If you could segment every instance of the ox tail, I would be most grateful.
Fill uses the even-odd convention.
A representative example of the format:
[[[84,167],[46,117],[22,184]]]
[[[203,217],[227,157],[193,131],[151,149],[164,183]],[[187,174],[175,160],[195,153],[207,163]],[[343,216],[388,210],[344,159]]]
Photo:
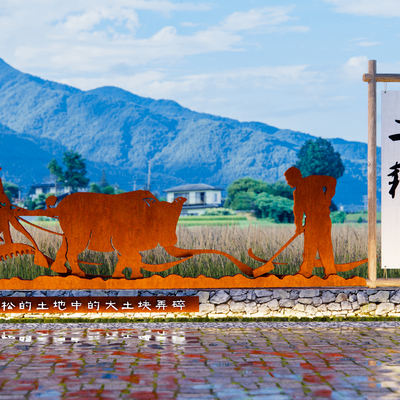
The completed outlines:
[[[221,251],[208,249],[201,250],[199,249],[182,249],[175,246],[170,246],[168,247],[164,247],[168,254],[174,257],[190,257],[199,254],[217,254],[222,255],[227,258],[235,264],[240,270],[242,272],[248,276],[253,278],[253,269],[239,260],[227,253]]]

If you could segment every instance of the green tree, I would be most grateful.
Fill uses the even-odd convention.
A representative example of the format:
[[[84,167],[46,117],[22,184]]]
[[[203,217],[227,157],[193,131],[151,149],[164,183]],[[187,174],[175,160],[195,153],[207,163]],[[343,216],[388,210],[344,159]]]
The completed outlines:
[[[270,184],[269,185],[269,193],[275,196],[278,196],[293,200],[293,193],[294,189],[293,189],[285,182],[281,181],[277,181],[277,182]]]
[[[228,197],[226,201],[224,206],[236,210],[250,210],[254,208],[253,202],[256,195],[263,192],[269,192],[269,185],[265,182],[261,180],[257,180],[250,178],[242,178],[233,182],[227,189]]]
[[[102,193],[102,191],[99,185],[95,183],[91,183],[90,186],[90,192],[95,193]]]
[[[262,218],[268,218],[272,219],[277,223],[283,222],[290,223],[294,221],[293,207],[294,201],[280,196],[276,196],[266,193],[261,193],[257,195],[254,202],[257,208],[258,212]]]
[[[15,184],[7,182],[3,182],[3,187],[5,192],[11,203],[12,199],[15,199],[19,197],[19,186]]]
[[[304,145],[300,149],[298,155],[297,167],[299,168],[303,176],[304,177],[312,175],[326,175],[331,176],[337,179],[343,175],[345,168],[342,162],[340,154],[334,151],[332,144],[327,140],[318,137],[316,140],[307,140]]]
[[[85,160],[79,153],[69,150],[63,153],[63,163],[66,168],[65,172],[62,167],[59,165],[55,159],[51,160],[47,167],[51,173],[57,177],[57,181],[62,183],[64,186],[71,187],[72,191],[75,192],[77,191],[78,187],[88,187],[89,179],[85,177],[86,173],[87,173]]]
[[[115,190],[114,187],[110,186],[107,186],[102,189],[102,193],[109,194],[115,194]]]

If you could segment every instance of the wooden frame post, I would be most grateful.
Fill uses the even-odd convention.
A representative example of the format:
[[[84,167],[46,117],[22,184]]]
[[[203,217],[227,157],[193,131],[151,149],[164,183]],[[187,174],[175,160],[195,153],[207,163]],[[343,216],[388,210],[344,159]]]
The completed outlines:
[[[400,74],[376,74],[376,60],[369,60],[368,65],[368,74],[363,74],[363,81],[368,83],[368,270],[369,286],[375,288],[377,281],[377,267],[376,250],[377,242],[376,237],[377,223],[376,214],[377,204],[376,191],[377,187],[376,162],[376,117],[377,113],[376,106],[376,82],[400,82]]]
[[[376,164],[376,77],[376,61],[371,59],[368,63],[368,74],[372,77],[368,83],[368,277],[371,282],[371,287],[376,287],[377,270],[376,265],[376,248],[377,242],[376,237],[377,223],[376,214],[377,204],[376,191],[377,187]]]

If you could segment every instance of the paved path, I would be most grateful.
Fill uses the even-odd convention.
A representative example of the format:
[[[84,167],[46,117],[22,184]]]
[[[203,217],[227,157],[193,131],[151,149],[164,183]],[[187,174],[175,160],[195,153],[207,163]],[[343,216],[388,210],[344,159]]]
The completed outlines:
[[[335,399],[400,399],[400,325],[396,323],[351,324],[347,323],[293,324],[244,323],[240,324],[144,324],[63,325],[59,324],[37,325],[0,325],[0,399],[118,399],[276,399],[330,398]]]

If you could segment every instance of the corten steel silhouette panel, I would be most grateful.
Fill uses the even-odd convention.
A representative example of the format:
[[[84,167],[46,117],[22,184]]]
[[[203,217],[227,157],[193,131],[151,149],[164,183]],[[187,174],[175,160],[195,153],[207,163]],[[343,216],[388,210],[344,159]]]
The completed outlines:
[[[200,249],[183,249],[176,246],[177,241],[176,228],[185,198],[176,198],[173,203],[161,202],[150,192],[141,190],[114,195],[91,193],[74,193],[64,198],[56,206],[57,198],[51,195],[46,201],[47,210],[28,210],[12,205],[5,194],[0,179],[0,227],[4,244],[0,246],[0,260],[7,257],[34,254],[34,263],[57,272],[59,277],[44,276],[36,278],[31,282],[15,278],[0,281],[0,288],[26,289],[31,288],[106,288],[101,282],[106,282],[106,287],[127,288],[185,288],[315,286],[356,286],[365,285],[365,280],[357,277],[346,280],[336,275],[337,271],[349,270],[367,261],[339,265],[334,263],[330,229],[329,206],[335,191],[336,179],[324,176],[312,176],[303,178],[297,169],[290,168],[285,174],[289,184],[294,187],[296,235],[269,261],[255,256],[249,248],[249,255],[264,264],[254,269],[222,250]],[[156,276],[143,279],[142,269],[153,272],[164,271],[193,257],[202,254],[220,254],[232,261],[243,274],[219,279],[207,278],[202,275],[196,278],[184,278],[174,274],[164,278]],[[62,244],[54,260],[41,252],[32,237],[21,224],[22,216],[44,216],[58,219],[62,230]],[[101,252],[118,251],[118,262],[111,279],[90,279],[81,268],[80,264],[92,264],[79,260],[79,255],[86,249]],[[298,274],[278,277],[268,273],[275,267],[274,258],[298,236],[305,233],[304,259]],[[179,260],[155,265],[143,263],[140,252],[155,248],[159,244],[171,255]],[[10,224],[31,241],[32,246],[13,242],[10,232]],[[312,275],[313,266],[325,267],[326,280]],[[131,268],[131,276],[128,281],[122,271],[126,268]],[[306,215],[306,225],[302,225],[303,215]],[[318,251],[321,259],[315,259]],[[70,268],[65,267],[68,261]]]

